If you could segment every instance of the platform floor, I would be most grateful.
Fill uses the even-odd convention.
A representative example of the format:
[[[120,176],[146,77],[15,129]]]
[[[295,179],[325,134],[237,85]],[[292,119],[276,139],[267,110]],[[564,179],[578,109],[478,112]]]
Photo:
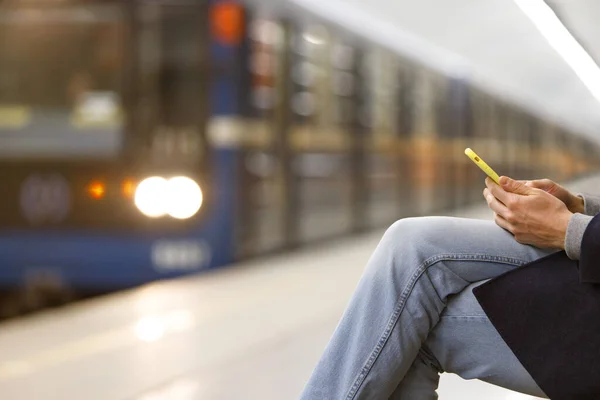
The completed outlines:
[[[158,284],[8,322],[0,326],[0,399],[21,400],[282,400],[296,399],[335,327],[368,259],[382,232],[374,232],[363,236],[345,239],[289,254],[257,260],[196,277]],[[455,375],[444,374],[438,394],[444,400],[524,400],[533,398],[476,381],[464,381]],[[457,211],[451,215],[476,218],[491,218],[488,209],[483,206]],[[593,190],[600,186],[600,176],[569,185],[574,190]]]

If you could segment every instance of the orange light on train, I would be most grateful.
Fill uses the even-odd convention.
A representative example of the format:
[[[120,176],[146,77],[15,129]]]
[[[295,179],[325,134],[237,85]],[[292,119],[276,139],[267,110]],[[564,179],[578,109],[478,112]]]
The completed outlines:
[[[243,7],[236,3],[224,1],[213,5],[210,12],[210,16],[211,36],[218,42],[227,45],[236,45],[242,42],[244,34],[244,12]]]
[[[98,200],[104,197],[106,193],[106,187],[103,183],[98,181],[93,181],[88,187],[88,194],[93,198]]]
[[[126,179],[122,181],[121,186],[121,194],[126,198],[131,199],[134,197],[136,188],[136,184],[134,180],[130,179]]]

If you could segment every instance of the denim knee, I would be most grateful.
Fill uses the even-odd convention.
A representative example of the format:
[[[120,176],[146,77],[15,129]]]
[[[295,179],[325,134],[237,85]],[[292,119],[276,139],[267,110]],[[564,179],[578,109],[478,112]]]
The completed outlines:
[[[430,242],[431,237],[435,230],[435,218],[427,217],[413,217],[399,220],[392,224],[385,232],[382,241],[383,245],[396,251],[405,250],[409,248],[415,249],[421,245]]]
[[[428,256],[429,249],[432,247],[427,244],[432,240],[433,227],[431,219],[420,217],[400,219],[387,229],[370,263],[370,267],[375,269],[378,275],[382,274],[387,278],[400,272],[404,275],[408,272],[416,271],[419,266]]]

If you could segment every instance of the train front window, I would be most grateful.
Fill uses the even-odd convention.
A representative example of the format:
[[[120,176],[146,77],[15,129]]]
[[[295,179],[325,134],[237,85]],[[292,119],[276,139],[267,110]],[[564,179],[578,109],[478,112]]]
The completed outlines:
[[[137,13],[137,33],[139,50],[137,56],[138,72],[136,76],[138,91],[135,108],[140,116],[136,137],[144,143],[140,148],[148,148],[151,159],[156,163],[189,162],[202,162],[206,149],[204,132],[209,114],[208,94],[210,86],[208,57],[209,43],[207,24],[207,14],[204,2],[187,2],[158,1],[142,3]]]
[[[75,5],[53,2],[54,6],[0,6],[0,158],[32,158],[110,157],[119,154],[122,146],[124,118],[122,99],[124,20],[121,6],[113,4]]]

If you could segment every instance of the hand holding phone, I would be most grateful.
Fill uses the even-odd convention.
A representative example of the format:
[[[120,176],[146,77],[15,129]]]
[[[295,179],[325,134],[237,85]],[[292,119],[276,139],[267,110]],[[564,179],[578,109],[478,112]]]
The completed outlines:
[[[467,148],[464,153],[483,171],[496,183],[499,185],[499,175],[471,149]]]

